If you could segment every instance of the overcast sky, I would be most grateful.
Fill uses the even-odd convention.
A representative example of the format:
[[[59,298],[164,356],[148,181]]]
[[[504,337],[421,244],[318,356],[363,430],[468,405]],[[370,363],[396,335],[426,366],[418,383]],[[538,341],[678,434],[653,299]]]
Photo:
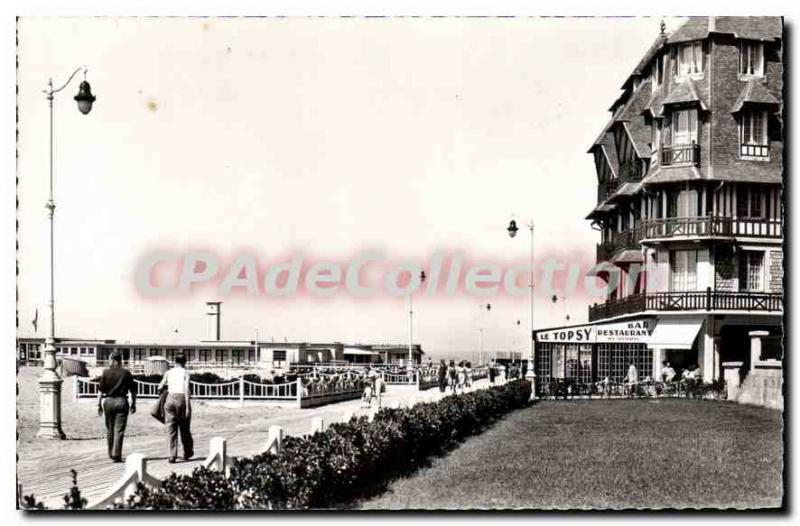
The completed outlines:
[[[228,258],[246,249],[267,260],[300,251],[319,259],[344,260],[363,248],[381,248],[397,258],[422,260],[434,250],[461,250],[478,259],[525,262],[528,254],[528,231],[510,240],[505,231],[509,218],[535,219],[537,259],[550,255],[591,263],[597,236],[584,218],[596,201],[595,173],[588,149],[606,121],[621,84],[658,33],[659,19],[464,19],[290,19],[44,18],[19,21],[19,305],[21,334],[32,334],[31,320],[38,307],[41,335],[45,334],[49,290],[47,217],[48,117],[44,89],[49,76],[60,85],[77,66],[85,65],[97,100],[89,116],[79,114],[72,100],[78,81],[55,97],[56,300],[58,336],[154,341],[195,340],[203,336],[203,301],[218,299],[212,290],[201,290],[190,298],[143,300],[134,285],[134,273],[141,256],[153,248],[205,248]],[[261,338],[296,341],[408,341],[408,311],[405,299],[364,300],[339,295],[331,299],[223,298],[223,337],[248,340],[259,327]],[[430,353],[476,350],[482,325],[486,350],[526,349],[528,299],[458,297],[415,300],[415,339]],[[536,302],[536,327],[564,324],[564,306],[541,293]],[[587,298],[575,295],[565,305],[574,322],[586,321]],[[490,313],[477,307],[488,301],[493,304]]]

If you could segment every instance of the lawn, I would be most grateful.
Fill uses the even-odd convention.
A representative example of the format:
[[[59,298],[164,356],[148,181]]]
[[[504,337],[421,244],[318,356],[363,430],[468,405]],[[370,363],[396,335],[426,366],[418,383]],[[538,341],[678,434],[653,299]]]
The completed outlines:
[[[471,509],[478,508],[593,509],[654,508],[729,508],[780,507],[782,499],[782,415],[778,411],[723,402],[676,399],[652,400],[546,401],[516,412],[411,477],[394,482],[383,495],[361,504],[361,509]]]

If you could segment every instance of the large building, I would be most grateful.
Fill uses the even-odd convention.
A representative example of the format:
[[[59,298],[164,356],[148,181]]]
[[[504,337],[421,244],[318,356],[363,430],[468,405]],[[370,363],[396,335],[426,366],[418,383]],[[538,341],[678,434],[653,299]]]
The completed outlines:
[[[590,307],[587,325],[535,330],[536,372],[542,384],[553,378],[573,378],[579,381],[622,380],[632,361],[642,377],[658,378],[663,360],[678,369],[697,366],[706,382],[722,378],[722,363],[741,363],[742,372],[751,370],[750,333],[780,338],[782,322],[783,295],[782,208],[783,136],[782,110],[783,68],[782,22],[780,18],[693,17],[671,33],[662,31],[621,86],[622,94],[610,107],[611,117],[589,150],[596,168],[597,204],[587,217],[600,236],[596,254],[598,263],[607,262],[598,275],[613,287],[605,301]]]

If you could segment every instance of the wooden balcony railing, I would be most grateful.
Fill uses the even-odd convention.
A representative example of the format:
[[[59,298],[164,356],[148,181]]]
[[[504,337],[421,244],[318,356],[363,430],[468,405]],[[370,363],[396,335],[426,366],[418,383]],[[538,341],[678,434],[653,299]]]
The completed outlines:
[[[627,314],[632,314],[648,311],[706,311],[725,310],[750,312],[755,311],[778,312],[782,310],[782,293],[736,292],[722,292],[714,291],[709,288],[705,291],[667,292],[654,292],[631,295],[622,299],[594,305],[589,307],[589,321],[595,321]]]
[[[708,216],[701,217],[682,217],[644,220],[642,224],[642,236],[644,240],[677,237],[724,237],[728,238],[741,237],[776,238],[782,238],[782,224],[780,220],[770,219],[739,219],[730,217]]]
[[[677,164],[683,164],[700,165],[700,146],[697,144],[689,144],[686,145],[662,146],[660,159],[662,166],[667,166]]]
[[[624,163],[620,168],[618,179],[623,182],[632,182],[641,181],[643,174],[643,168],[641,160],[637,159],[633,159]]]
[[[598,184],[598,198],[597,200],[598,204],[603,202],[617,190],[618,186],[618,179],[612,179]]]
[[[623,250],[636,249],[640,248],[640,244],[642,237],[642,229],[638,226],[621,232],[615,232],[611,240],[598,244],[596,250],[597,262],[607,261],[611,259],[614,255]]]

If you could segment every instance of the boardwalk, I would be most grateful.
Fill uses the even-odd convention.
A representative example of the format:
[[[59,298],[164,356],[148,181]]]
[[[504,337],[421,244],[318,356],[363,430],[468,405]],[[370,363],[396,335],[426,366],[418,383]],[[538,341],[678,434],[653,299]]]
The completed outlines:
[[[91,502],[101,496],[124,473],[124,464],[113,464],[107,457],[102,418],[96,415],[96,404],[84,402],[77,404],[72,401],[72,381],[64,381],[63,404],[63,429],[67,436],[65,442],[35,439],[38,422],[38,400],[36,379],[41,369],[24,367],[19,371],[18,422],[18,480],[25,494],[33,494],[51,508],[63,505],[62,498],[71,485],[69,469],[77,470],[79,486],[84,496]],[[165,428],[149,415],[151,401],[140,401],[137,413],[129,418],[123,455],[139,451],[149,458],[148,470],[161,479],[171,472],[187,473],[201,464],[208,452],[209,441],[214,435],[228,439],[228,453],[235,456],[256,454],[266,441],[269,425],[281,425],[286,433],[296,435],[309,432],[313,416],[321,416],[327,423],[343,419],[346,412],[353,411],[364,416],[368,412],[359,399],[311,409],[271,408],[255,406],[238,407],[236,403],[227,406],[195,402],[192,422],[196,453],[195,460],[173,464],[167,463],[168,451]],[[389,386],[384,399],[384,406],[397,401],[403,403],[414,397],[438,396],[437,388],[421,392],[409,388]],[[485,385],[484,381],[476,382],[476,386]]]

